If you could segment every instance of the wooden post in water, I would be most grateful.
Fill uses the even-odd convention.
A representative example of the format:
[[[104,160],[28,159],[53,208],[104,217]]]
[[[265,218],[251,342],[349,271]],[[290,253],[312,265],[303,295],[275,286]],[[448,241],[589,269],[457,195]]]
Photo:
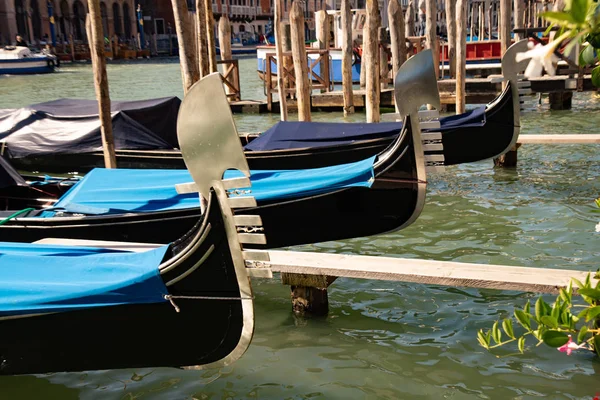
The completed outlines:
[[[205,12],[206,35],[208,48],[207,51],[209,68],[209,72],[212,73],[217,72],[216,43],[215,38],[215,34],[214,30],[215,24],[214,17],[212,9],[212,1],[204,0]]]
[[[363,54],[366,54],[366,68],[365,82],[366,86],[365,107],[366,105],[366,118],[367,122],[371,123],[380,121],[380,80],[378,42],[379,13],[377,0],[366,0],[366,34],[363,41]]]
[[[392,76],[394,80],[400,67],[406,60],[407,52],[406,45],[405,28],[403,12],[402,8],[398,0],[390,0],[388,6],[388,22],[390,31],[390,35],[392,59]]]
[[[196,25],[197,53],[199,74],[200,78],[209,74],[209,63],[207,35],[207,29],[205,12],[206,12],[205,4],[211,0],[196,0],[196,22],[195,20]]]
[[[456,10],[457,32],[456,57],[456,96],[455,101],[457,114],[464,113],[465,111],[466,95],[465,91],[466,73],[466,33],[467,29],[466,25],[467,21],[467,8],[468,0],[458,0]]]
[[[304,18],[302,6],[298,0],[294,0],[291,7],[290,16],[292,47],[293,58],[296,86],[296,92],[298,111],[298,117],[299,121],[311,121],[310,105],[310,84],[308,80],[308,71],[307,56],[305,44],[304,23]]]
[[[196,61],[194,51],[189,47],[194,45],[193,30],[189,23],[188,12],[186,0],[172,0],[174,19],[178,41],[179,57],[182,74],[182,82],[185,95],[193,84],[199,79],[198,65]]]
[[[96,96],[98,103],[101,132],[102,144],[105,164],[105,168],[117,168],[112,128],[111,106],[106,67],[104,47],[104,37],[102,29],[100,6],[99,2],[95,0],[88,0],[89,13],[86,23],[87,29],[93,68],[94,81]]]
[[[389,72],[388,63],[388,54],[386,49],[389,44],[386,37],[386,28],[378,27],[378,48],[380,80],[380,86],[381,90],[387,88]]]
[[[316,35],[317,40],[319,49],[324,50],[329,47],[329,32],[328,15],[326,11],[321,10],[315,13],[315,17]],[[329,63],[329,58],[322,57],[319,67],[321,76],[324,76],[324,74],[328,69],[327,63]],[[327,89],[321,89],[321,93],[329,91]]]
[[[72,61],[75,62],[75,52],[74,39],[72,34],[69,35],[70,52],[71,50]]]
[[[485,39],[485,34],[484,13],[483,4],[479,4],[478,13],[478,41],[484,41]]]
[[[226,15],[222,15],[219,21],[219,35],[220,57],[222,61],[232,59],[231,40],[231,26],[228,18]],[[235,87],[239,87],[239,83],[234,76],[232,79]],[[227,94],[232,94],[232,90],[226,85],[225,88]],[[225,69],[226,67],[224,64],[223,66]]]
[[[525,6],[525,0],[514,0],[514,29],[520,29],[524,28],[525,24],[526,11]],[[515,42],[519,41],[526,36],[520,33],[515,33]]]
[[[349,0],[342,0],[341,7],[342,39],[342,79],[344,108],[344,116],[354,113],[353,93],[352,82],[352,53],[353,49],[352,36],[352,18]]]
[[[470,40],[472,41],[473,40],[474,32],[474,26],[475,22],[474,18],[475,14],[474,10],[475,8],[475,4],[470,4],[468,7],[468,12],[470,20],[469,31]]]
[[[414,1],[410,0],[408,5],[407,8],[405,16],[405,37],[410,37],[415,35],[414,23],[415,19],[415,12],[413,2]]]
[[[456,0],[445,0],[446,19],[446,23],[448,35],[448,56],[449,74],[450,78],[456,78],[456,47],[457,43],[456,18]]]
[[[369,55],[367,51],[365,51],[366,39],[368,35],[368,27],[366,21],[363,27],[363,32],[362,55],[361,62],[360,83],[360,87],[365,89],[366,85],[366,76],[367,66],[369,62]]]
[[[286,88],[283,70],[285,63],[282,53],[282,38],[281,19],[282,15],[281,8],[281,0],[274,0],[274,30],[277,64],[278,68],[277,82],[279,99],[280,115],[280,119],[285,122],[288,119],[287,108]],[[271,85],[271,82],[266,82],[267,85]]]
[[[440,68],[439,51],[438,47],[436,27],[437,27],[437,0],[427,0],[426,5],[426,47],[432,50],[434,62],[433,64],[435,68],[436,74],[436,78],[439,78],[440,74],[439,73]]]
[[[282,48],[283,52],[288,53],[292,53],[291,36],[291,24],[282,22],[283,16],[281,19],[281,30]],[[293,66],[293,62],[292,57],[284,57],[283,64],[287,70],[291,70]],[[284,75],[284,87],[289,88],[290,86],[288,77]],[[280,1],[279,5],[281,6],[281,2],[286,0],[278,0]]]
[[[511,0],[500,0],[500,29],[499,33],[501,44],[501,54],[504,55],[505,51],[510,47],[511,41],[511,15],[512,9],[511,4]]]

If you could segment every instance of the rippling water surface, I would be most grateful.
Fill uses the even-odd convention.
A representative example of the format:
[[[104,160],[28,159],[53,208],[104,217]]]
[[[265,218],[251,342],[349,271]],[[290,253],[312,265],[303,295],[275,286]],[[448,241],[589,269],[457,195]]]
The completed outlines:
[[[0,378],[0,399],[226,399],[230,398],[343,399],[355,398],[382,399],[426,398],[477,399],[568,399],[591,398],[600,391],[600,361],[588,353],[575,353],[569,357],[543,345],[521,356],[507,351],[499,358],[477,346],[476,331],[511,313],[514,305],[522,305],[533,294],[362,280],[338,279],[330,288],[330,315],[325,318],[299,319],[290,314],[289,289],[275,280],[254,280],[256,295],[256,333],[250,349],[235,365],[217,370],[187,371],[166,368],[75,373]],[[600,216],[592,201],[600,195],[600,146],[568,145],[526,145],[519,150],[519,168],[512,170],[493,169],[491,161],[448,168],[445,172],[431,176],[425,211],[411,227],[394,234],[298,247],[299,250],[348,253],[537,267],[594,270],[600,267],[600,233],[594,233]],[[0,108],[12,108],[63,97],[95,98],[90,65],[65,66],[60,73],[48,76],[0,77]],[[108,65],[111,98],[120,100],[182,95],[180,67],[174,60],[149,61]],[[572,111],[550,111],[546,102],[529,104],[534,110],[523,117],[523,133],[600,133],[600,99],[588,93],[575,95]],[[241,59],[243,98],[262,99],[262,85],[256,76],[254,59]],[[236,115],[239,131],[261,131],[277,122],[277,115]],[[344,121],[340,113],[315,113],[314,120]],[[207,321],[198,321],[197,330],[211,329]],[[356,114],[348,121],[363,121],[365,114]]]

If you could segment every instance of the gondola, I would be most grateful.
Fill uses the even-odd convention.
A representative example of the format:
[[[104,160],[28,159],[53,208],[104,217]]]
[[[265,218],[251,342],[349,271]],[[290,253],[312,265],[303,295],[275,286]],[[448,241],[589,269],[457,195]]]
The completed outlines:
[[[260,218],[233,214],[227,193],[228,189],[249,187],[249,179],[221,180],[223,170],[233,166],[248,175],[248,167],[236,137],[226,145],[218,134],[228,135],[227,129],[219,129],[213,137],[204,139],[218,144],[219,151],[196,153],[213,167],[208,171],[203,170],[197,183],[202,197],[207,199],[207,210],[184,235],[167,245],[136,244],[117,242],[95,242],[49,238],[33,244],[0,243],[0,375],[11,375],[126,368],[173,367],[211,368],[230,364],[242,355],[249,346],[254,329],[252,294],[245,262],[253,260],[252,252],[242,251],[243,238],[236,231],[247,222],[260,226]],[[190,91],[182,108],[204,89],[222,90],[220,77],[216,73],[200,81]],[[194,150],[185,146],[195,138],[182,139],[185,161],[192,169],[199,166]],[[191,170],[192,176],[197,177],[197,172]],[[183,137],[191,132],[183,130]]]
[[[248,205],[242,196],[238,199],[246,208],[242,210],[247,214],[261,216],[266,238],[264,242],[248,243],[250,248],[272,248],[374,235],[403,228],[411,224],[421,212],[424,202],[426,186],[425,161],[420,139],[418,117],[414,123],[418,108],[424,104],[440,104],[430,51],[426,51],[404,64],[396,79],[398,87],[397,93],[407,99],[403,104],[406,116],[402,131],[391,145],[377,156],[373,164],[373,179],[369,186],[351,187],[313,195],[299,193],[296,197],[283,199],[259,201],[257,205]],[[132,212],[110,215],[76,215],[50,218],[26,217],[15,218],[0,226],[0,240],[33,241],[49,236],[140,242],[167,243],[187,231],[202,212],[197,207],[147,212]],[[410,97],[406,91],[420,92],[420,97]],[[231,113],[229,109],[221,111]],[[398,168],[399,162],[404,167]]]
[[[78,179],[31,176],[24,176],[14,169],[6,159],[0,157],[0,210],[20,210],[28,208],[38,209],[50,206],[56,202],[60,197],[78,181]]]
[[[284,122],[277,124],[266,132],[245,145],[246,155],[251,169],[261,170],[282,169],[305,169],[354,162],[380,153],[394,141],[401,129],[402,123],[367,124],[363,123],[336,123]],[[516,143],[520,127],[520,106],[515,76],[493,102],[460,115],[440,118],[440,129],[424,129],[423,132],[439,132],[435,139],[423,137],[424,143],[442,144],[443,150],[438,150],[443,165],[452,165],[489,159],[504,154]],[[103,165],[102,152],[91,153],[57,154],[31,155],[25,157],[11,158],[11,163],[21,170],[35,170],[56,173],[75,171],[82,173]],[[179,150],[116,150],[119,168],[136,168],[177,169],[184,168]],[[514,64],[514,54],[503,59],[503,69],[508,64]],[[6,155],[10,158],[10,143]],[[246,141],[251,138],[244,137],[240,140]]]

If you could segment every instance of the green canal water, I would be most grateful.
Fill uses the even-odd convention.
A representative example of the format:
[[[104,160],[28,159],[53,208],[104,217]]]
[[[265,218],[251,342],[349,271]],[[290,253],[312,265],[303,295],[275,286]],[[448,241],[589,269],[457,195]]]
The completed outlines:
[[[299,319],[290,312],[289,289],[276,281],[256,280],[256,335],[247,353],[234,365],[217,370],[187,371],[166,368],[105,371],[0,378],[0,399],[232,399],[243,398],[306,399],[536,399],[590,399],[600,391],[600,361],[588,353],[576,352],[569,356],[543,345],[523,355],[515,355],[511,348],[497,357],[478,347],[475,334],[535,295],[527,293],[471,289],[390,282],[338,279],[330,288],[330,313],[327,318]],[[430,176],[426,206],[422,215],[411,227],[394,234],[304,246],[298,250],[376,255],[536,267],[594,270],[600,267],[600,233],[594,232],[600,216],[592,201],[600,195],[600,146],[575,145],[526,145],[519,150],[519,167],[511,170],[494,169],[490,161],[448,168],[446,172]],[[0,108],[12,108],[63,97],[95,98],[90,65],[74,65],[48,76],[0,77]],[[108,73],[112,99],[123,100],[182,95],[179,66],[175,60],[147,61],[109,65]],[[547,102],[539,107],[535,101],[523,119],[523,133],[600,133],[600,99],[590,94],[576,94],[572,111],[549,111]],[[241,64],[242,95],[247,99],[263,98],[253,59],[242,59]],[[262,131],[276,122],[278,116],[246,115],[235,117],[240,131]],[[344,121],[340,113],[319,113],[313,119],[324,121]],[[197,331],[210,329],[210,321],[198,320]],[[351,120],[364,120],[364,114],[356,114]],[[156,337],[156,346],[168,345]]]

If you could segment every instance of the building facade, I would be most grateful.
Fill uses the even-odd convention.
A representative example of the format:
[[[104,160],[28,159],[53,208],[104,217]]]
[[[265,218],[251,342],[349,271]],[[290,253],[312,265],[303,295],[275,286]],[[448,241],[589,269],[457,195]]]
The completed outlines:
[[[68,41],[71,34],[75,41],[86,41],[85,21],[88,10],[86,0],[0,0],[0,44],[14,43],[16,34],[20,34],[31,45],[37,45],[46,41],[50,36],[50,25],[49,10],[51,7],[55,26],[57,42]],[[115,34],[122,39],[129,39],[137,34],[137,25],[136,10],[134,0],[101,0],[100,5],[103,29],[105,37],[111,37]]]

